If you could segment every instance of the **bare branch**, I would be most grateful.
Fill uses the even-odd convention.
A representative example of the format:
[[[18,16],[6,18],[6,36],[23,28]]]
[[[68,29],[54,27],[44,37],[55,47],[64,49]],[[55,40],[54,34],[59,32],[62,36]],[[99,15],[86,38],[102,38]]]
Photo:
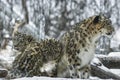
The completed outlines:
[[[22,0],[22,6],[25,13],[24,12],[24,16],[27,24],[28,22],[29,24],[29,15],[26,3],[26,0]]]

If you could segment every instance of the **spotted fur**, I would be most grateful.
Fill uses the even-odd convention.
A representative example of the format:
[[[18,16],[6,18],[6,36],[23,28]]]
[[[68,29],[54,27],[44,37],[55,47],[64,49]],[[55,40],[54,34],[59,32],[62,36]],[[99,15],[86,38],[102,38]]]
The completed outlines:
[[[47,40],[42,40],[39,42],[33,41],[27,45],[27,46],[23,53],[22,53],[16,57],[13,63],[13,68],[10,72],[10,75],[9,74],[8,77],[10,76],[11,79],[12,78],[20,77],[29,76],[51,76],[52,78],[53,74],[55,77],[56,73],[56,63],[58,62],[59,58],[59,57],[62,53],[62,44],[58,41],[54,39],[45,39]]]
[[[26,49],[27,45],[34,41],[37,41],[30,35],[25,34],[18,32],[17,31],[14,35],[13,40],[13,45],[14,49],[18,50],[18,51],[22,52]]]
[[[64,54],[61,59],[59,63],[58,62],[57,75],[58,77],[62,77],[79,78],[89,78],[90,68],[88,68],[92,59],[93,59],[95,51],[95,44],[97,43],[95,43],[101,36],[106,35],[104,36],[109,36],[114,30],[111,24],[111,21],[109,19],[102,15],[96,15],[98,16],[93,16],[87,19],[86,19],[81,23],[76,24],[74,28],[69,31],[70,32],[65,33],[61,40],[61,41],[64,45],[65,46],[64,49]]]
[[[89,78],[90,72],[90,63],[94,56],[95,46],[96,43],[95,43],[100,37],[104,35],[107,36],[111,35],[114,30],[109,19],[102,15],[96,15],[98,16],[93,16],[89,18],[84,20],[80,23],[76,24],[74,28],[64,34],[64,35],[59,41],[52,39],[48,40],[44,40],[40,42],[38,42],[33,39],[32,39],[29,44],[29,39],[28,37],[26,48],[25,48],[20,51],[23,51],[22,54],[18,55],[13,63],[13,68],[10,72],[11,74],[11,78],[27,76],[44,76],[59,77],[76,78],[80,78],[84,79]]]

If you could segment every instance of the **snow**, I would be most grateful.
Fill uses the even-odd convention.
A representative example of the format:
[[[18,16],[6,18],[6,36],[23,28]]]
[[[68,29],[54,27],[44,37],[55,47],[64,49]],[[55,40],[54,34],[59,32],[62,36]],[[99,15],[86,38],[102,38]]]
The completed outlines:
[[[24,19],[24,15],[21,14],[22,10],[21,12],[21,9],[19,5],[15,5],[13,6],[13,10],[18,16],[19,14],[19,18],[20,16],[23,20]]]
[[[0,80],[6,80],[4,78],[0,78]]]
[[[107,72],[111,71],[103,65],[98,58],[94,58],[91,63],[93,65],[97,66],[102,69],[106,71]]]
[[[114,6],[115,4],[115,0],[111,0],[111,6]]]
[[[7,1],[8,0],[0,0],[7,6],[5,7],[10,7],[10,6]]]
[[[113,38],[113,40],[115,40],[119,42],[120,40],[120,29],[118,30],[117,30]]]
[[[94,58],[91,64],[95,65],[102,69],[106,71],[111,72],[120,76],[120,69],[109,69],[103,65],[99,60],[100,59],[96,58]],[[108,56],[106,55],[94,55],[97,57],[97,56],[102,57],[116,57],[114,58],[119,57],[120,57],[120,52],[111,52],[111,54],[110,52]],[[99,64],[102,64],[102,65],[99,66]]]
[[[58,3],[56,6],[56,1],[54,0],[48,1],[50,0],[42,0],[45,2],[40,3],[38,7],[37,3],[38,1],[27,1],[28,4],[26,5],[32,5],[34,6],[28,7],[27,7],[30,14],[29,13],[29,17],[30,19],[29,24],[25,25],[26,29],[25,28],[25,33],[27,30],[31,32],[35,37],[36,39],[39,35],[41,37],[39,38],[44,38],[45,35],[44,30],[44,25],[45,27],[44,20],[45,22],[44,18],[45,16],[40,15],[42,13],[38,12],[39,14],[39,15],[35,15],[33,7],[34,8],[36,9],[37,7],[41,8],[45,11],[44,14],[45,15],[49,15],[49,19],[51,19],[51,23],[55,25],[52,25],[50,29],[53,32],[49,32],[51,35],[56,36],[56,33],[55,35],[54,31],[58,31],[56,30],[58,29],[54,28],[57,24],[59,24],[56,19],[57,16],[58,18],[58,19],[62,17],[61,15],[61,11],[64,11],[63,7],[64,3]],[[82,10],[80,9],[80,13],[78,10],[76,14],[76,9],[77,11],[79,7],[77,6],[78,4],[76,4],[70,0],[69,2],[66,2],[67,6],[66,5],[67,11],[69,14],[65,17],[67,17],[73,20],[76,18],[77,22],[79,22],[79,19],[85,18],[90,16],[96,14],[101,11],[102,13],[106,12],[107,10],[102,11],[104,8],[103,4],[101,4],[105,1],[97,0],[94,1],[90,0],[86,0],[86,4],[87,3],[84,9],[83,8],[83,12],[81,12]],[[9,15],[12,15],[12,16],[11,24],[14,24],[16,19],[15,17],[16,15],[23,19],[24,19],[24,13],[22,9],[22,5],[21,7],[20,4],[16,3],[16,1],[9,0],[0,0],[6,5],[0,9],[4,8],[3,9],[0,14],[1,14],[1,18],[2,16],[5,20],[7,25],[8,22],[9,24]],[[8,49],[4,50],[0,50],[0,61],[2,65],[10,67],[14,59],[15,59],[14,52],[10,46],[12,43],[6,48]],[[117,4],[115,0],[108,1],[109,4],[107,4],[108,9],[109,12],[109,7],[114,7],[110,9],[114,12],[109,13],[111,14],[111,18],[113,25],[116,24],[118,26],[120,26],[115,23],[119,22],[119,20],[117,19],[119,16],[117,9],[119,9],[120,6],[118,4],[116,8],[116,4]],[[111,48],[116,47],[120,49],[120,27],[116,32],[111,41]],[[101,55],[100,57],[104,56],[107,57],[112,57],[110,56],[117,58],[115,57],[120,57],[120,52],[110,52],[108,56],[106,55]],[[35,80],[42,79],[42,80],[46,79],[50,80],[50,79],[54,80],[54,78],[44,77],[34,77],[30,78],[24,78],[24,80],[31,80],[31,79]],[[102,64],[97,58],[94,58],[92,63],[93,65],[97,65]],[[120,75],[120,69],[109,69],[113,72]],[[34,17],[37,19],[35,19],[37,22],[40,17],[41,19],[42,20],[38,23],[41,25],[36,25],[34,22]],[[68,27],[70,23],[72,25],[76,22],[72,21],[70,22],[66,22],[67,25]],[[65,33],[65,31],[61,31],[59,36],[58,39]],[[11,6],[10,4],[11,2],[13,6],[12,5],[13,11],[13,13],[11,14],[10,10]],[[109,70],[102,65],[100,66],[99,67],[106,70]],[[8,33],[4,33],[6,34],[5,37],[8,38],[10,38],[9,37]],[[83,0],[76,0],[79,3]],[[100,49],[100,51],[104,51],[104,49]],[[61,80],[64,78],[56,78]],[[3,32],[7,32],[5,31],[3,30]],[[10,3],[8,3],[8,1],[10,2]],[[46,69],[49,70],[49,68]],[[97,8],[95,7],[98,6]],[[119,2],[118,0],[117,2]],[[36,2],[34,3],[32,2]],[[36,4],[34,5],[32,4]],[[50,37],[49,35],[48,37]],[[93,78],[92,76],[91,78]],[[80,15],[77,15],[78,14]],[[38,17],[35,17],[36,16]],[[41,34],[38,34],[39,33]]]
[[[120,52],[112,52],[110,53],[109,53],[108,57],[111,56],[116,57],[120,57]]]
[[[93,59],[91,64],[95,65],[93,64],[95,63],[99,63],[97,64],[101,63],[98,58],[95,58]]]
[[[119,28],[114,35],[111,41],[111,47],[118,47],[120,44],[120,28]]]
[[[120,76],[120,69],[110,69],[110,71]]]
[[[63,78],[56,78],[44,77],[26,77],[22,78],[14,79],[15,80],[72,80],[74,79],[67,78],[69,79],[65,78],[67,79]],[[74,80],[79,80],[80,79],[76,79]]]
[[[100,3],[101,0],[95,0],[98,6],[100,7],[101,5],[100,6],[101,1]]]
[[[81,80],[81,79],[77,79],[65,78],[57,78],[45,77],[39,77],[35,76],[33,77],[27,77],[15,79],[13,80]],[[100,80],[99,78],[95,77],[90,77],[90,80],[91,79],[97,80],[95,79]],[[85,80],[89,80],[89,79],[85,79]],[[84,79],[82,79],[82,80],[83,80]]]

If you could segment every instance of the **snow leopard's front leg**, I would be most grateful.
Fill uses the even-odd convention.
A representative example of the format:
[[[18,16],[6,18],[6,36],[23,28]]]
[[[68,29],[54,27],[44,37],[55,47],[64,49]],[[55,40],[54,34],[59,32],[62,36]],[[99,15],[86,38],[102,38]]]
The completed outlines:
[[[77,71],[77,72],[79,75],[81,79],[88,79],[90,75],[90,69],[91,71],[90,66],[91,65],[86,65],[86,66]]]
[[[77,78],[84,79],[88,79],[90,74],[90,65],[89,64],[81,68],[81,59],[76,57],[77,58],[72,59],[74,58],[71,59],[70,57],[68,60],[70,63],[69,68],[70,78]]]
[[[81,60],[78,56],[72,55],[70,55],[72,56],[68,58],[69,66],[68,65],[70,76],[70,78],[81,78],[81,72],[80,74],[81,66],[80,68],[81,64]]]

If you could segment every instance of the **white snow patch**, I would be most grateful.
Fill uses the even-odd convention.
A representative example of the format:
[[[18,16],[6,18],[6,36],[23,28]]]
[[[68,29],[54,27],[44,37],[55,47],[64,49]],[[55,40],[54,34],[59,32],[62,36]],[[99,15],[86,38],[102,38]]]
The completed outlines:
[[[120,44],[120,27],[113,36],[112,40],[111,41],[111,47],[118,47]]]
[[[7,1],[8,0],[1,0],[6,6],[4,7],[10,7],[10,6]]]
[[[99,63],[97,64],[101,63],[98,58],[94,58],[91,63],[92,64],[94,65],[95,62],[96,64]]]
[[[120,69],[110,69],[110,71],[120,76]]]
[[[45,77],[39,77],[33,76],[35,77],[27,77],[15,79],[13,80],[78,80],[80,79],[76,79],[64,78],[57,78]]]
[[[118,41],[120,41],[120,27],[116,32],[113,38],[117,40]]]
[[[21,11],[21,7],[18,5],[14,5],[13,7],[13,11],[23,19],[24,19],[24,15],[20,13],[23,11]]]
[[[112,52],[108,54],[108,58],[109,56],[120,57],[120,52]]]
[[[98,6],[100,7],[101,0],[95,0]]]
[[[114,6],[115,4],[115,0],[111,0],[111,6]]]
[[[101,54],[95,54],[95,57],[107,57],[107,55]]]
[[[29,21],[29,23],[27,27],[32,29],[37,27],[35,25],[32,21]],[[28,26],[32,26],[32,28],[30,27]]]
[[[0,78],[0,80],[6,80],[4,78]]]
[[[84,80],[82,79],[77,79],[65,78],[58,78],[46,77],[39,77],[35,76],[33,77],[26,77],[15,79],[13,80]],[[102,80],[97,77],[90,77],[90,79],[84,79],[87,80],[93,79],[92,80],[94,79],[95,80]]]

